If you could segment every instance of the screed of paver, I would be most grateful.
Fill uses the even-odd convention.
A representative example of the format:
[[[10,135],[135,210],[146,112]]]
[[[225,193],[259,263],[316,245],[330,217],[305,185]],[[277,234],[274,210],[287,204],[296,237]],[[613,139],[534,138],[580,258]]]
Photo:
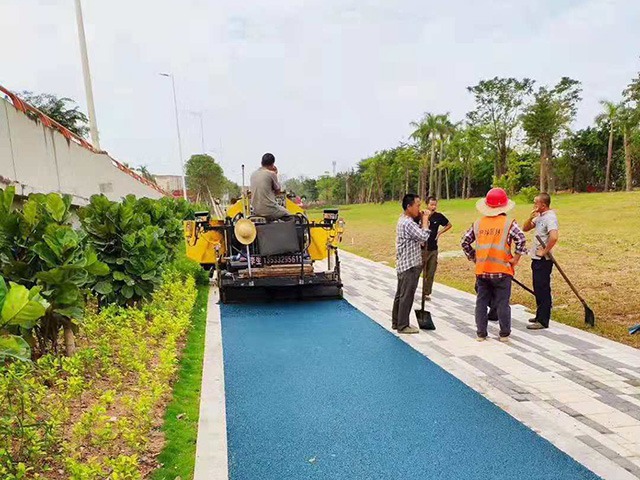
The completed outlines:
[[[223,336],[229,467],[231,480],[344,479],[594,479],[596,475],[374,322],[344,301],[281,304],[221,306]]]

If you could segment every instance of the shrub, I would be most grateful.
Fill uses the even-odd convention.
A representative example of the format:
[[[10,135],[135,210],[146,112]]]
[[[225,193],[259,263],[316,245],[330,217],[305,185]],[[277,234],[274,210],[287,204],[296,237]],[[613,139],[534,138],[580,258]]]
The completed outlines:
[[[163,238],[166,232],[158,226],[151,224],[152,220],[151,213],[152,207],[147,201],[138,201],[132,196],[128,196],[120,203],[110,201],[103,194],[91,197],[90,204],[80,210],[80,218],[84,229],[97,253],[99,259],[109,266],[110,272],[103,281],[96,285],[95,290],[99,296],[101,304],[110,303],[133,305],[143,299],[148,299],[161,282],[163,267],[170,255]]]
[[[518,195],[524,203],[533,203],[534,199],[538,195],[539,191],[537,187],[524,187],[519,191]]]
[[[88,480],[108,478],[139,479],[144,471],[141,460],[148,452],[158,410],[169,395],[171,382],[176,372],[181,342],[191,323],[190,317],[196,295],[194,280],[189,275],[183,280],[177,272],[166,272],[161,286],[141,308],[110,306],[98,313],[88,312],[78,339],[79,351],[71,358],[46,355],[33,362],[17,362],[0,366],[0,388],[7,401],[0,402],[0,479],[45,478],[50,470],[60,471],[64,478]]]
[[[107,274],[109,270],[106,264],[99,261],[96,254],[88,244],[84,233],[72,229],[70,217],[71,197],[54,194],[31,194],[21,210],[15,210],[13,206],[14,188],[10,187],[0,192],[0,230],[0,268],[5,279],[18,283],[27,288],[38,286],[41,294],[48,303],[46,311],[39,321],[31,326],[36,336],[41,354],[49,350],[57,350],[57,342],[60,330],[64,329],[67,354],[74,353],[74,332],[84,316],[85,295],[96,283],[98,278]]]
[[[209,285],[209,276],[207,271],[198,263],[188,258],[184,252],[180,252],[172,263],[168,266],[168,271],[178,273],[182,279],[186,279],[188,277],[192,277],[195,281],[197,285]]]

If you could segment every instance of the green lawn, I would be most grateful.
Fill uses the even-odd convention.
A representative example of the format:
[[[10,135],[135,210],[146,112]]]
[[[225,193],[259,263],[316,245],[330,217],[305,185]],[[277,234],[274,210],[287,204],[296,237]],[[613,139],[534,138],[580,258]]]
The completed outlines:
[[[560,223],[560,242],[554,250],[556,258],[596,314],[597,322],[596,333],[640,348],[640,335],[628,335],[628,327],[640,322],[640,192],[590,194],[563,194],[552,197],[552,208],[556,210]],[[342,248],[374,260],[394,265],[395,247],[395,224],[402,210],[398,202],[382,204],[351,205],[340,207],[340,213],[346,222]],[[460,237],[479,215],[475,209],[476,199],[441,201],[439,209],[453,223],[453,229],[440,238],[440,251],[460,251]],[[583,328],[583,309],[560,275],[556,271],[553,278],[554,306],[553,316],[555,320]],[[472,265],[464,258],[440,259],[436,281],[473,293],[474,277]],[[533,207],[530,203],[523,202],[516,198],[517,206],[513,214],[521,226]],[[514,285],[513,301],[531,307],[535,305],[534,298]],[[530,261],[524,258],[515,275],[526,284],[531,285]],[[527,234],[528,244],[532,241],[532,231]]]
[[[154,472],[152,479],[157,480],[172,480],[179,478],[186,480],[193,478],[198,427],[203,360],[209,286],[198,286],[198,293],[192,316],[193,325],[188,336],[180,363],[179,376],[174,388],[173,397],[166,410],[163,430],[167,442],[157,460],[164,466]]]

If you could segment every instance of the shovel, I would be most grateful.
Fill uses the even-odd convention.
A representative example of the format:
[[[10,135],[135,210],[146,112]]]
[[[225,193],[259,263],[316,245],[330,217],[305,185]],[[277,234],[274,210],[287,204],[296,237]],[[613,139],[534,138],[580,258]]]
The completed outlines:
[[[531,294],[535,296],[535,292],[531,289],[519,281],[514,277],[512,277],[512,281]]]
[[[425,287],[427,272],[426,263],[423,268],[423,281],[422,290],[421,309],[416,309],[415,312],[418,324],[420,329],[427,330],[435,330],[436,328],[432,320],[431,312],[425,311],[425,307],[426,287]]]
[[[550,251],[547,255],[552,261],[555,266],[582,304],[584,308],[585,314],[585,323],[593,327],[595,324],[595,316],[593,311],[589,307],[586,302],[579,293],[562,269],[555,259],[552,253]],[[543,248],[546,248],[546,245],[540,236],[536,235],[536,238]]]

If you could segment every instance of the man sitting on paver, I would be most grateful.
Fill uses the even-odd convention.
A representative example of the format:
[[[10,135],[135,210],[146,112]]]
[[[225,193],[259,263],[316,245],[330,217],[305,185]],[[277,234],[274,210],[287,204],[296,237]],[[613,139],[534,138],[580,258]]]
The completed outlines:
[[[535,228],[535,236],[539,236],[545,244],[545,249],[534,236],[534,248],[531,252],[532,256],[531,269],[532,267],[533,284],[537,305],[536,316],[528,321],[532,324],[527,326],[528,329],[537,330],[549,327],[552,304],[551,285],[551,277],[553,262],[547,255],[554,247],[558,239],[558,220],[555,212],[550,209],[551,197],[546,193],[540,193],[534,200],[534,209],[523,226],[524,231],[527,232]]]
[[[269,153],[265,153],[262,158],[261,163],[262,166],[251,175],[250,183],[251,197],[251,204],[254,215],[265,217],[269,220],[285,219],[291,215],[286,209],[278,204],[275,196],[281,193],[281,187],[278,181],[277,175],[278,171],[275,165],[275,158],[273,154]]]
[[[485,199],[480,199],[475,206],[484,216],[475,222],[463,236],[461,245],[468,259],[475,262],[476,283],[477,293],[475,311],[475,318],[477,329],[477,341],[485,341],[487,336],[488,308],[491,304],[496,308],[500,327],[500,341],[506,342],[511,332],[511,314],[510,303],[511,287],[514,270],[522,255],[527,253],[525,235],[515,221],[507,218],[506,214],[515,207],[515,202],[509,200],[505,191],[500,188],[493,188],[487,194]],[[512,254],[511,247],[515,243],[515,250]],[[471,245],[476,241],[476,249]]]
[[[420,212],[420,198],[414,194],[406,194],[401,202],[404,212],[398,221],[396,231],[396,266],[398,281],[393,307],[392,320],[392,328],[403,334],[416,334],[420,330],[410,325],[410,315],[414,302],[414,298],[422,268],[421,244],[429,240],[430,232],[428,228],[431,211]],[[414,221],[422,216],[422,228]]]

